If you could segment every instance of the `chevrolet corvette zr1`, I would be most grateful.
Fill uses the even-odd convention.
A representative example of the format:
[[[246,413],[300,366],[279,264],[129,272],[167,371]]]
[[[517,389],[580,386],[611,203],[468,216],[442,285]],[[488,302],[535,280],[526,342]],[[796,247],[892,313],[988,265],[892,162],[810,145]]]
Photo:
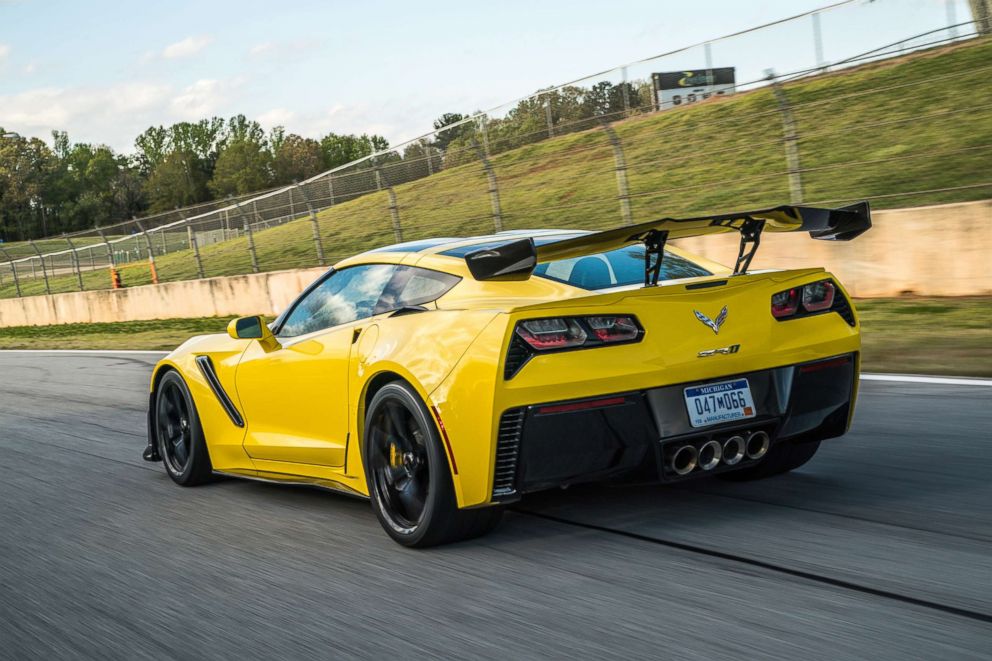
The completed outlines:
[[[257,316],[232,320],[227,334],[194,337],[163,359],[152,373],[147,460],[162,461],[169,476],[180,485],[201,484],[217,474],[321,485],[369,498],[385,531],[402,545],[426,546],[484,534],[499,521],[502,506],[534,491],[591,481],[673,482],[711,475],[740,480],[763,478],[796,468],[812,458],[821,441],[844,434],[851,421],[858,384],[860,326],[849,296],[835,277],[821,269],[749,271],[763,232],[804,231],[817,240],[850,240],[871,227],[867,203],[836,209],[788,206],[694,218],[660,220],[594,233],[563,230],[517,231],[471,238],[438,238],[384,247],[342,261],[311,285],[270,325]],[[668,245],[670,239],[738,231],[741,244],[734,267],[727,267]]]

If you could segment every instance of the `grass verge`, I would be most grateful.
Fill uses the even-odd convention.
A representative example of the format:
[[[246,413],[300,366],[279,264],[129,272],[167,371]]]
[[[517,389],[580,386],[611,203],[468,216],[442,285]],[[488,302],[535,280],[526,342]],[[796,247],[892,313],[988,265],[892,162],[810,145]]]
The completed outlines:
[[[992,326],[987,322],[992,314],[992,297],[933,299],[871,299],[856,302],[863,323],[863,371],[976,376],[992,376]],[[192,335],[223,332],[229,320],[225,318],[198,318],[110,323],[60,325],[56,326],[0,328],[0,349],[153,349],[170,350]]]

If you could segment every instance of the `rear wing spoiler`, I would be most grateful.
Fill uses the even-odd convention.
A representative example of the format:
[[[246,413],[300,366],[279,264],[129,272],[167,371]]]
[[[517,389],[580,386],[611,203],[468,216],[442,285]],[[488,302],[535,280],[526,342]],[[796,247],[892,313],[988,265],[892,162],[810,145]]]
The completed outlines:
[[[470,252],[465,258],[469,270],[476,280],[529,278],[538,263],[572,258],[614,250],[633,243],[643,243],[645,247],[645,285],[657,284],[666,240],[738,231],[741,235],[740,248],[734,270],[735,275],[746,272],[759,244],[762,232],[808,232],[812,239],[836,241],[850,241],[871,228],[870,206],[866,200],[852,205],[835,209],[800,206],[781,206],[768,209],[686,218],[666,218],[589,234],[539,246],[530,238],[511,241],[495,248]]]

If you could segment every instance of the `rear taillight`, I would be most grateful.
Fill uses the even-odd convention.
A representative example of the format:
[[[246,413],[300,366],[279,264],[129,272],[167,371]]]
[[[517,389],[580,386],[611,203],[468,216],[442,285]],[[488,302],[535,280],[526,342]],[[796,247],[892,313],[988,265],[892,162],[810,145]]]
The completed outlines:
[[[597,339],[604,342],[623,342],[637,339],[640,330],[635,320],[629,316],[600,316],[596,317],[586,317],[585,319]]]
[[[771,301],[771,307],[772,315],[777,318],[782,318],[794,315],[798,309],[800,296],[799,289],[793,288],[773,295]]]
[[[561,349],[580,346],[585,342],[588,336],[575,319],[557,318],[537,319],[520,322],[516,332],[534,349],[539,350]]]
[[[518,323],[515,333],[536,351],[549,351],[576,348],[582,348],[639,341],[644,331],[632,315],[610,315],[608,316],[562,317],[524,320]]]
[[[813,312],[831,309],[833,305],[836,287],[831,280],[823,280],[803,286],[802,301],[803,307],[808,311]]]
[[[837,288],[832,280],[826,279],[776,293],[771,297],[771,311],[773,316],[778,319],[788,318],[805,314],[831,310],[834,305]]]

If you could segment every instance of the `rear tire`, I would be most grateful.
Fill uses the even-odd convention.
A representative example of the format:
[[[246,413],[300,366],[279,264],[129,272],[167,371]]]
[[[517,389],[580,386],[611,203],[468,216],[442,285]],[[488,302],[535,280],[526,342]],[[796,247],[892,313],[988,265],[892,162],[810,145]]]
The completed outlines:
[[[381,387],[367,407],[363,461],[373,509],[382,527],[393,540],[404,546],[421,548],[469,539],[486,534],[497,525],[502,515],[501,507],[492,507],[464,510],[458,509],[447,458],[441,438],[428,410],[412,387],[400,380]]]
[[[167,473],[172,480],[181,486],[196,486],[213,480],[212,466],[195,404],[187,386],[177,371],[169,371],[161,378],[156,389],[154,429],[158,450]]]
[[[819,440],[814,442],[796,443],[782,442],[772,446],[765,457],[758,463],[749,467],[719,474],[719,477],[729,481],[747,481],[763,479],[786,473],[800,467],[808,462],[816,453],[820,444]]]

